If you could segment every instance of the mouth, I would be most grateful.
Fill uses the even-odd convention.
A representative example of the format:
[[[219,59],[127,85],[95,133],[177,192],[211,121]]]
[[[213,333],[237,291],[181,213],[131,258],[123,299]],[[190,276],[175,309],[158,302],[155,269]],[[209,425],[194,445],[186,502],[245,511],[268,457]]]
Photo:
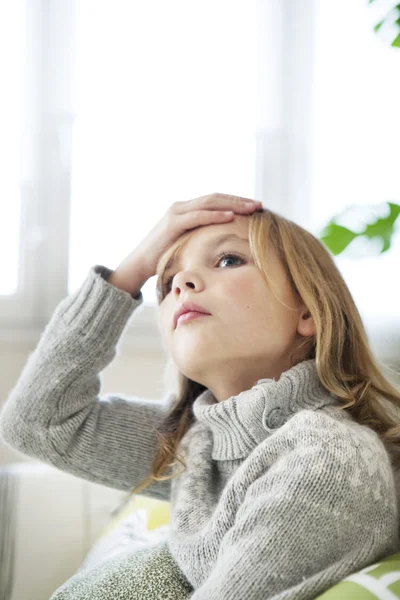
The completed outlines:
[[[179,323],[189,320],[203,316],[211,315],[206,309],[196,303],[187,301],[188,302],[183,302],[181,306],[175,311],[173,319],[174,329],[176,328]]]
[[[196,311],[189,311],[180,315],[177,321],[176,328],[182,323],[184,323],[187,321],[195,319],[201,317],[212,316],[209,314]]]

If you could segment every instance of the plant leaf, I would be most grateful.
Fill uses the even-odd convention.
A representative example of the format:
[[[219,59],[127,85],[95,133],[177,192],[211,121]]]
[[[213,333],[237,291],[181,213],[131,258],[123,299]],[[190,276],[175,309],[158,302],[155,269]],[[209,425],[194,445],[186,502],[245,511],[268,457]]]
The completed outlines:
[[[376,24],[373,28],[376,34],[380,35],[380,30],[383,25],[388,25],[390,29],[393,27],[397,28],[398,32],[394,39],[390,44],[393,47],[399,47],[400,43],[400,18],[397,17],[400,13],[400,5],[393,0],[393,6],[391,10],[387,12],[383,19]],[[369,0],[368,4],[372,4],[370,3],[375,0]],[[382,39],[386,36],[381,35]]]
[[[347,228],[337,224],[336,219],[350,208],[347,208],[341,213],[332,218],[322,231],[320,235],[320,239],[334,255],[340,254],[355,238],[364,236],[370,239],[376,238],[382,240],[382,246],[380,254],[384,253],[390,248],[393,235],[395,231],[394,227],[396,221],[400,214],[400,205],[395,203],[387,202],[389,209],[389,214],[385,217],[378,217],[375,222],[367,224],[363,230],[356,233]]]
[[[356,238],[358,234],[345,227],[337,224],[333,218],[326,226],[320,235],[321,240],[329,249],[334,255],[338,255]]]
[[[390,248],[392,236],[394,232],[394,224],[400,213],[400,205],[392,203],[387,203],[390,209],[388,217],[378,218],[374,223],[367,225],[363,233],[367,237],[370,239],[375,238],[381,238],[383,244],[380,254],[384,253]]]

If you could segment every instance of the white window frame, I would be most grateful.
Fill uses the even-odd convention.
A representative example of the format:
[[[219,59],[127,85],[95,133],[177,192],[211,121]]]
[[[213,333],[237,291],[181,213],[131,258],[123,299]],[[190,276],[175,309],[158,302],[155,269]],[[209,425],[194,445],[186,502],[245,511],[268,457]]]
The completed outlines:
[[[312,143],[311,126],[312,104],[314,25],[317,0],[303,0],[299,3],[295,0],[269,1],[259,0],[259,29],[258,33],[259,63],[262,67],[259,71],[259,129],[257,137],[256,168],[256,198],[263,200],[265,206],[305,227],[309,224],[311,207],[311,171]]]
[[[21,207],[21,224],[19,241],[18,290],[14,295],[0,297],[0,341],[10,344],[37,342],[57,303],[66,295],[68,235],[68,221],[71,172],[70,165],[70,134],[73,122],[72,89],[72,61],[75,0],[53,2],[44,0],[25,0],[25,66],[24,95],[25,99],[22,142],[24,151],[20,177]]]

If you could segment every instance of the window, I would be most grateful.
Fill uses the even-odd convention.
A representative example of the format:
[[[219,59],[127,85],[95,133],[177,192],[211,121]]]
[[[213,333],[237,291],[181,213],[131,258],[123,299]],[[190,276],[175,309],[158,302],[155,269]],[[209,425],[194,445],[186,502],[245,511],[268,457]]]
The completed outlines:
[[[317,4],[315,23],[313,115],[312,204],[311,216],[313,233],[318,233],[328,220],[349,205],[372,205],[388,201],[400,203],[400,180],[399,175],[400,151],[398,142],[400,135],[400,121],[398,117],[398,108],[400,93],[400,53],[375,34],[373,27],[387,11],[388,3],[382,2],[368,5],[367,0],[332,0],[328,2],[320,0]],[[400,232],[394,235],[392,247],[384,254],[378,256],[376,246],[356,239],[344,253],[335,258],[365,322],[378,322],[382,325],[387,320],[393,331],[400,320],[398,276],[400,259]],[[342,224],[361,232],[360,210],[356,209],[341,220]],[[376,212],[368,211],[366,215],[368,223],[376,214],[387,215],[383,207]]]
[[[9,296],[17,292],[20,255],[19,251],[20,239],[20,207],[21,151],[23,104],[23,92],[24,70],[23,59],[24,41],[23,17],[24,6],[21,0],[0,4],[0,70],[2,85],[2,90],[0,98],[0,162],[1,166],[0,187],[0,208],[2,216],[0,223],[0,251],[2,270],[2,275],[0,279],[0,296]]]
[[[385,13],[384,0],[368,5],[367,0],[313,0],[270,2],[262,0],[140,1],[128,0],[45,1],[16,0],[0,7],[1,72],[7,93],[2,94],[0,153],[4,167],[0,173],[1,207],[6,218],[1,221],[2,280],[0,294],[0,334],[3,339],[22,340],[29,330],[36,341],[60,300],[79,287],[94,263],[114,268],[138,245],[171,203],[218,191],[263,199],[266,205],[316,233],[332,216],[349,204],[375,204],[387,200],[400,201],[396,142],[400,126],[397,117],[399,51],[385,45],[372,29],[379,19],[374,4]],[[343,254],[336,259],[366,323],[373,317],[389,320],[391,331],[398,314],[397,283],[399,235],[386,255],[355,260]],[[155,282],[153,277],[143,288],[145,306],[140,314],[141,348],[152,335],[148,325],[154,324]],[[149,346],[159,345],[157,334]]]
[[[136,247],[174,201],[186,200],[216,191],[254,197],[255,178],[257,74],[256,1],[204,0],[200,3],[183,0],[136,2],[130,0],[102,2],[86,0],[77,4],[77,117],[74,124],[72,154],[72,185],[69,268],[69,292],[81,284],[91,265],[101,264],[113,269]],[[142,288],[145,303],[156,303],[154,276]]]

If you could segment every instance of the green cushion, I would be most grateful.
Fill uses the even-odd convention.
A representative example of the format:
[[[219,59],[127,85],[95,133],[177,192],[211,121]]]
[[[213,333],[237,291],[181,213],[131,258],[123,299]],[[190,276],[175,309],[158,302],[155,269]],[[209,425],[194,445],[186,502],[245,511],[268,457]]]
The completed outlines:
[[[322,594],[318,596],[315,600],[391,600],[400,599],[400,553],[396,553],[385,558],[381,561],[373,564],[347,577],[327,590]]]

